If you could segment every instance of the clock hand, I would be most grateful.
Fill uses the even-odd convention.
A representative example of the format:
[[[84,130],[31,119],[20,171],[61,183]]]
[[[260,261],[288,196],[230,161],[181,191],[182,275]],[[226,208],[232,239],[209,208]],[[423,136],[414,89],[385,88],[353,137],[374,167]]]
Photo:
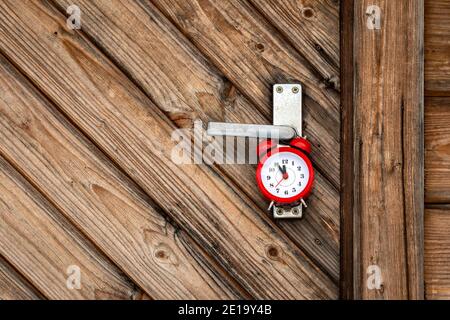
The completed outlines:
[[[278,187],[283,180],[287,180],[289,177],[287,172],[286,167],[287,166],[283,165],[283,169],[279,164],[278,167],[282,174],[282,179],[280,179],[280,180],[275,187]]]
[[[279,169],[283,175],[284,178],[287,174],[286,164],[285,166],[284,164],[282,168],[279,164],[278,167]]]
[[[279,186],[282,181],[286,179],[283,178],[281,179],[280,180],[275,187],[275,188]]]
[[[289,177],[287,172],[286,165],[282,165],[284,166],[282,168],[279,164],[278,167],[282,174],[282,176],[284,180],[288,179],[288,177]]]

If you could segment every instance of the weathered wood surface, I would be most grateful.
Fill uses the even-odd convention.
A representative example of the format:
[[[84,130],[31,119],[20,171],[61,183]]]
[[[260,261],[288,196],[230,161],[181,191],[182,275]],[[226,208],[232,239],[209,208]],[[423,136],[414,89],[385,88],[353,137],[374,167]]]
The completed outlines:
[[[78,4],[83,12],[84,30],[93,42],[111,57],[164,112],[177,127],[190,128],[197,118],[205,123],[209,121],[225,121],[241,123],[271,123],[270,119],[253,106],[232,84],[224,80],[224,76],[208,63],[198,50],[150,3],[146,1],[131,2],[127,1],[79,1]],[[339,196],[337,190],[319,172],[312,196],[308,200],[310,207],[304,220],[279,223],[280,228],[323,269],[336,281],[339,277],[338,261],[339,251]],[[252,199],[262,209],[256,211],[262,216],[267,216],[267,203],[255,186],[255,168],[251,165],[226,165],[219,167],[219,174],[225,173],[239,189]],[[72,3],[68,0],[55,0],[61,12]],[[319,29],[325,38],[331,31]],[[272,98],[268,94],[267,101]]]
[[[423,299],[423,209],[424,205],[423,186],[423,1],[354,1],[354,52],[347,52],[342,54],[354,54],[354,115],[353,119],[354,161],[353,171],[355,183],[353,194],[354,210],[343,214],[353,214],[354,222],[354,297],[366,299]],[[381,30],[368,29],[366,10],[371,4],[381,7]],[[366,269],[373,264],[380,268],[382,279],[382,287],[372,290],[368,288]]]
[[[354,281],[358,273],[354,269],[354,244],[356,244],[354,230],[354,219],[353,215],[354,197],[354,166],[355,157],[353,148],[354,138],[353,132],[354,102],[354,58],[353,54],[347,54],[353,52],[354,38],[354,7],[353,0],[341,0],[340,5],[340,47],[341,55],[340,59],[341,95],[341,163],[340,169],[341,173],[340,199],[340,299],[351,300],[354,295]]]
[[[253,296],[259,298],[336,298],[337,286],[320,270],[270,221],[255,214],[258,209],[247,196],[235,193],[233,185],[205,165],[183,167],[183,172],[170,161],[170,151],[174,143],[169,136],[175,127],[168,117],[163,113],[86,39],[82,34],[66,30],[64,17],[47,3],[6,1],[1,3],[0,33],[3,39],[0,48],[45,94],[53,100],[60,109],[112,159],[154,199],[157,204],[183,229],[188,231],[199,244],[212,256]],[[327,95],[318,92],[318,96],[326,101]],[[15,33],[6,32],[14,27]],[[39,25],[33,22],[39,17]],[[309,90],[320,91],[311,86]]]
[[[425,269],[425,291],[427,299],[450,299],[450,238],[449,234],[450,226],[450,206],[442,206],[440,207],[427,209],[425,215]]]
[[[428,203],[450,203],[450,98],[444,97],[430,97],[425,99],[425,193],[425,201]]]
[[[225,298],[242,297],[233,286],[215,275],[210,275],[208,258],[201,250],[194,256],[189,253],[190,248],[196,245],[185,233],[180,231],[153,207],[151,201],[121,173],[91,144],[81,137],[80,133],[56,112],[42,96],[0,56],[0,136],[4,142],[0,147],[0,153],[11,161],[49,199],[81,230],[138,284],[153,298],[160,299]]]
[[[450,96],[450,7],[450,2],[447,0],[426,0],[425,3],[425,88],[427,96]]]
[[[307,0],[301,1],[279,0],[250,0],[254,7],[277,28],[277,29],[297,50],[312,66],[320,75],[323,79],[327,79],[330,84],[339,90],[340,86],[339,75],[340,71],[339,42],[339,1],[321,0]]]
[[[151,0],[199,49],[259,110],[269,118],[271,117],[272,103],[271,93],[273,84],[277,83],[297,81],[302,83],[305,95],[303,107],[304,115],[304,131],[313,144],[312,159],[322,174],[332,182],[334,186],[339,187],[339,95],[335,88],[333,81],[320,75],[309,62],[284,40],[283,36],[271,25],[246,1],[234,0],[230,1],[208,0],[191,1]],[[320,25],[313,24],[319,29]],[[311,46],[306,42],[304,46]]]
[[[425,92],[427,96],[425,101],[425,201],[430,209],[426,209],[425,220],[425,246],[424,251],[425,291],[427,299],[450,299],[450,257],[448,248],[450,248],[450,211],[448,205],[450,201],[450,186],[448,182],[450,177],[450,152],[449,148],[450,106],[450,53],[450,2],[445,0],[425,0]]]
[[[49,299],[128,299],[133,297],[139,290],[112,264],[76,230],[39,194],[2,158],[0,158],[0,236],[2,240],[0,244],[0,254],[31,281],[33,285]],[[68,276],[67,271],[70,266],[78,266],[81,273],[81,288],[72,290],[67,287]]]
[[[44,297],[20,274],[3,258],[0,255],[0,300],[40,300]]]

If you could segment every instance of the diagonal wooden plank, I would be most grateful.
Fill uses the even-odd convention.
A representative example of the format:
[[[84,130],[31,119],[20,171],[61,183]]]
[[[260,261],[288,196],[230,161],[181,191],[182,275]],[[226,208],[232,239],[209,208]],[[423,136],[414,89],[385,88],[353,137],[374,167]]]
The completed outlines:
[[[353,216],[353,233],[342,235],[352,238],[353,245],[351,249],[354,253],[352,271],[354,288],[353,297],[367,299],[423,299],[424,290],[423,275],[423,223],[424,205],[423,182],[423,92],[423,1],[411,1],[365,0],[361,1],[344,1],[348,6],[354,8],[353,33],[342,35],[353,37],[353,47],[341,54],[353,58],[352,80],[346,83],[353,91],[354,107],[351,121],[345,123],[352,127],[353,136],[352,162],[342,174],[353,176],[353,188],[343,190],[352,200],[354,207],[342,214]],[[380,29],[367,28],[367,9],[374,5],[378,7],[382,16]],[[381,285],[373,281],[377,276],[381,276]]]
[[[222,278],[220,269],[210,261],[201,250],[193,256],[190,251],[197,246],[184,232],[180,231],[154,208],[147,197],[122,174],[64,119],[56,113],[44,98],[0,56],[0,135],[5,142],[0,146],[0,152],[18,167],[65,215],[138,284],[154,298],[163,299],[194,299],[231,298],[242,297],[233,286],[233,282]]]
[[[339,1],[321,0],[304,0],[300,1],[284,0],[249,0],[261,14],[271,22],[277,29],[315,69],[325,79],[338,90],[340,89],[339,72],[340,72],[339,43]]]
[[[77,2],[83,14],[83,31],[129,75],[178,127],[191,127],[194,120],[200,119],[204,122],[211,120],[244,123],[271,123],[255,107],[232,86],[225,81],[222,76],[203,59],[201,54],[187,41],[155,7],[147,2],[111,1],[85,1]],[[336,280],[339,276],[338,266],[339,244],[339,197],[336,189],[318,172],[314,191],[309,200],[309,208],[304,221],[279,222],[280,228],[304,250]],[[219,167],[221,171],[229,176],[263,211],[259,211],[261,215],[266,215],[267,203],[255,186],[255,168],[251,165],[226,165]],[[58,0],[54,2],[63,13],[72,2],[68,0]]]
[[[258,209],[247,197],[236,193],[229,184],[205,165],[179,167],[171,161],[171,151],[176,143],[170,139],[175,128],[168,118],[139,90],[81,35],[66,30],[65,18],[45,3],[7,1],[0,4],[0,34],[4,40],[0,45],[0,49],[43,91],[98,145],[132,177],[182,228],[189,230],[190,234],[238,280],[250,294],[258,298],[336,298],[337,286],[300,251],[268,220],[259,218],[254,212]]]
[[[450,97],[430,97],[425,99],[425,201],[428,203],[450,203],[450,111]]]
[[[41,292],[48,298],[53,299],[130,299],[139,291],[125,276],[77,232],[68,222],[61,218],[60,214],[15,171],[4,159],[0,157],[0,253]],[[81,289],[71,289],[67,286],[68,276],[67,271],[70,266],[79,267]]]
[[[447,0],[425,0],[425,89],[426,96],[450,96],[450,32],[450,2]]]
[[[285,82],[299,81],[303,84],[305,93],[304,106],[304,132],[314,144],[312,158],[324,175],[338,188],[339,184],[339,95],[331,81],[320,76],[306,59],[287,43],[275,28],[271,25],[252,7],[246,1],[236,0],[229,1],[211,0],[181,1],[167,0],[151,0],[201,51],[246,97],[256,105],[263,114],[270,116],[272,108],[271,93],[273,84]]]
[[[11,266],[4,258],[0,256],[0,300],[40,300],[44,298],[26,279],[15,270]]]

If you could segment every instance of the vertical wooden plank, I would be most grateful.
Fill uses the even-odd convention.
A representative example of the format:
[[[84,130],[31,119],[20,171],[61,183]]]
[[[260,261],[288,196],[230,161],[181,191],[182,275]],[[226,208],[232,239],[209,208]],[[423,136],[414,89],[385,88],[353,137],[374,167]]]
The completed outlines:
[[[354,277],[353,270],[353,184],[354,177],[353,170],[353,162],[354,158],[353,149],[353,84],[354,80],[353,46],[353,30],[354,8],[353,0],[342,0],[340,4],[340,32],[341,67],[340,71],[341,85],[341,158],[340,167],[341,173],[340,180],[341,184],[340,193],[340,261],[340,299],[351,299],[353,296],[353,291],[354,287],[353,282]]]
[[[353,214],[353,258],[354,298],[371,299],[419,299],[423,297],[423,160],[423,1],[391,1],[383,0],[369,1],[354,1],[353,52],[342,52],[354,55],[353,110],[353,158],[354,190],[348,189],[343,193],[352,192],[353,210],[344,212],[345,216]],[[369,265],[381,271],[381,286],[371,289],[368,285],[371,280],[367,273]],[[381,22],[379,29],[368,26],[367,20],[377,15],[377,8],[372,6],[380,8]]]

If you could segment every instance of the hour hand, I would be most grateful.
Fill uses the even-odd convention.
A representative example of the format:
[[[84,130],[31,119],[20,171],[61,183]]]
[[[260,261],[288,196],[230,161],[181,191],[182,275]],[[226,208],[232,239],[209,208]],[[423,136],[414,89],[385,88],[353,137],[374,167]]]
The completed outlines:
[[[286,174],[286,167],[284,164],[282,168],[279,164],[278,167],[282,174]]]

